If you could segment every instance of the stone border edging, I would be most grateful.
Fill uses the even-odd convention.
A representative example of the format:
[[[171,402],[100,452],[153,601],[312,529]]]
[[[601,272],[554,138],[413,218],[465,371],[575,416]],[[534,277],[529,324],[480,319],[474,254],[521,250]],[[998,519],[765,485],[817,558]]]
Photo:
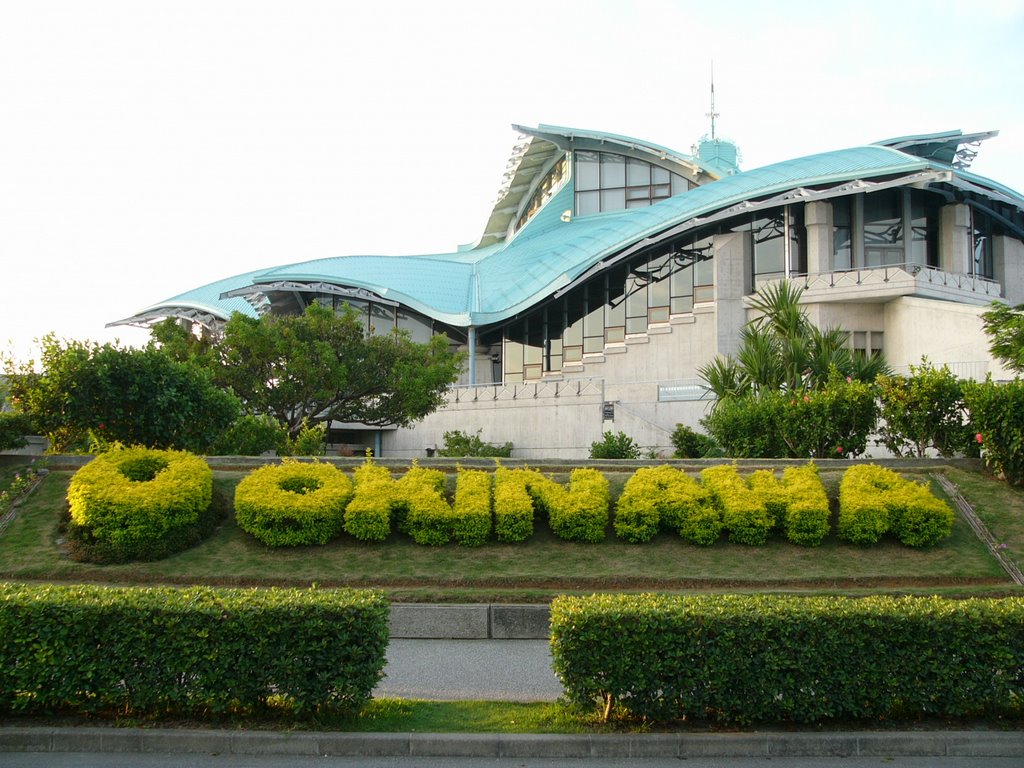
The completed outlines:
[[[390,611],[390,637],[396,639],[549,639],[549,605],[501,604],[436,604],[392,603]]]
[[[0,728],[0,752],[175,753],[212,753],[252,755],[365,756],[447,756],[525,758],[755,757],[760,758],[812,756],[859,757],[925,756],[1024,757],[1024,731],[844,731],[816,733],[792,732],[625,734],[486,734],[295,732],[182,729],[56,728],[13,726]]]

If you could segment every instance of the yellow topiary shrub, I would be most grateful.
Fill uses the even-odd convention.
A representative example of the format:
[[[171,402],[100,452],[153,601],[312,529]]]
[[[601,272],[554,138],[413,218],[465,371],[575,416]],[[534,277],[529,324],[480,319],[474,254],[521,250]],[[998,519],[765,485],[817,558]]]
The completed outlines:
[[[269,546],[292,546],[327,543],[342,531],[346,506],[352,495],[352,483],[343,472],[331,464],[286,461],[281,464],[263,466],[253,471],[237,485],[235,496],[235,512],[239,527]]]
[[[133,447],[116,449],[99,455],[76,472],[70,483],[67,496],[70,514],[69,535],[73,550],[80,559],[107,562],[155,559],[195,544],[211,528],[212,472],[204,459],[186,452]]]

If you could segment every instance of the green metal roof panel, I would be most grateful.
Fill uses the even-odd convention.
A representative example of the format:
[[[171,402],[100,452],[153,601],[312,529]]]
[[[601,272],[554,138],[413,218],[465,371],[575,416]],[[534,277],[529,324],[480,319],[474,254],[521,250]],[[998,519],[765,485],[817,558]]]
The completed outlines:
[[[244,299],[239,297],[222,299],[220,294],[242,286],[251,285],[255,275],[260,274],[260,269],[216,281],[175,296],[144,309],[131,318],[111,324],[130,324],[137,318],[155,313],[166,313],[166,316],[173,316],[176,309],[185,310],[196,310],[209,313],[223,320],[227,320],[236,311],[251,317],[256,317],[256,310]]]
[[[461,326],[496,323],[517,315],[625,249],[696,218],[722,211],[745,201],[764,199],[802,187],[831,186],[849,181],[948,168],[885,146],[869,145],[789,160],[713,181],[647,207],[561,220],[562,211],[573,208],[572,183],[567,183],[512,240],[457,253],[416,256],[350,256],[322,259],[250,273],[214,283],[153,306],[166,306],[189,301],[198,302],[227,314],[235,308],[252,313],[242,299],[220,300],[218,292],[274,280],[321,281],[369,290],[444,322]],[[986,184],[1019,198],[1019,194],[984,180]]]

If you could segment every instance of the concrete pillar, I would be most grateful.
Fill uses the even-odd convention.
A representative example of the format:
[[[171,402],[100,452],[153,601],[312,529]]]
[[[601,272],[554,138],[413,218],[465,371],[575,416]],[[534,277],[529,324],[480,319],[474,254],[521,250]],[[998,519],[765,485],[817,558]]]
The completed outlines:
[[[833,252],[833,225],[832,204],[827,201],[814,201],[805,203],[804,214],[806,232],[807,270],[810,275],[830,272],[833,268],[832,260]]]
[[[714,242],[715,284],[717,337],[717,354],[726,355],[737,353],[740,346],[740,331],[746,322],[746,312],[742,300],[744,296],[751,292],[752,266],[752,246],[749,232],[715,235]]]
[[[993,243],[994,267],[994,277],[1002,286],[1003,297],[1009,304],[1014,306],[1024,303],[1024,243],[1017,239],[1009,236],[995,236]]]
[[[961,204],[951,204],[940,208],[939,227],[939,268],[944,271],[956,274],[970,274],[972,247],[970,232],[971,217],[968,206]]]

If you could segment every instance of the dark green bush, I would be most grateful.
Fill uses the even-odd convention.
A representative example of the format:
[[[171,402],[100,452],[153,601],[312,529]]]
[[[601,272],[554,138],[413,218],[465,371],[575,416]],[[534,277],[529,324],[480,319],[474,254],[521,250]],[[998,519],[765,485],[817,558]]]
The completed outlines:
[[[683,424],[677,424],[670,439],[675,449],[674,458],[701,458],[720,455],[721,451],[711,437],[700,433]]]
[[[94,586],[0,585],[0,713],[116,713],[120,715],[200,715],[258,711],[274,700],[301,714],[324,710],[353,713],[362,708],[382,675],[388,638],[388,603],[381,594],[368,591],[186,588],[107,588]]]
[[[438,450],[438,455],[444,457],[463,457],[508,458],[512,455],[513,445],[510,441],[500,446],[493,445],[483,442],[480,436],[482,430],[478,430],[475,434],[470,435],[457,430],[443,433],[444,447]]]
[[[772,458],[788,456],[789,452],[780,431],[783,398],[779,397],[759,397],[754,394],[720,399],[710,414],[701,421],[713,439],[720,445],[727,456],[738,458]]]
[[[275,420],[267,416],[260,417],[249,415],[243,415],[230,424],[216,439],[211,450],[211,455],[226,455],[257,456],[270,451],[282,451],[287,442],[287,431]]]
[[[635,459],[640,457],[641,448],[634,440],[623,432],[613,433],[609,431],[604,431],[602,440],[591,444],[590,453],[590,459]]]
[[[607,715],[618,705],[632,716],[658,720],[682,719],[740,724],[788,721],[807,723],[851,719],[869,720],[935,717],[1023,716],[1024,704],[1024,598],[953,600],[934,598],[867,598],[710,595],[688,597],[649,595],[596,595],[588,597],[558,597],[551,606],[552,663],[571,701],[584,706],[602,705]]]
[[[794,392],[772,391],[729,397],[719,400],[711,414],[701,421],[713,439],[721,445],[728,456],[740,458],[842,458],[856,456],[865,451],[868,437],[875,429],[878,410],[873,386],[854,379],[848,381],[833,371],[822,388]]]
[[[1024,381],[1019,379],[1004,383],[994,383],[990,379],[983,382],[963,382],[962,389],[972,428],[980,438],[982,457],[988,466],[998,473],[1011,485],[1024,485]]]

